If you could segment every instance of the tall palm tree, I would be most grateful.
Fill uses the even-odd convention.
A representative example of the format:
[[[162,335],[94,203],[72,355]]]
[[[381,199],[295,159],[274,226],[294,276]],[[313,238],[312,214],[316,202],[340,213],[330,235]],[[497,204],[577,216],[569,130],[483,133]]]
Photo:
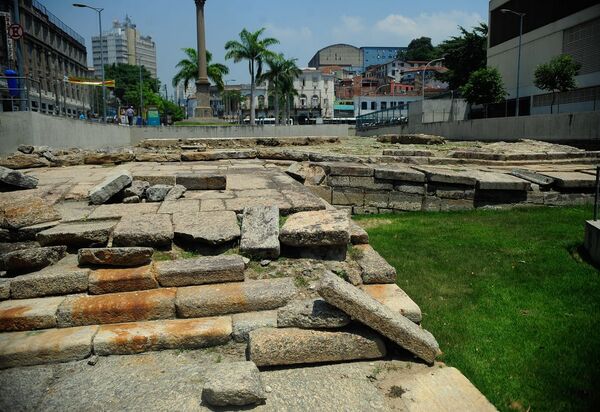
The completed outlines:
[[[177,87],[178,84],[183,81],[185,90],[187,90],[190,81],[196,81],[198,78],[198,60],[197,51],[193,48],[182,48],[187,57],[181,60],[176,66],[179,70],[179,71],[172,80],[173,87]],[[211,64],[213,55],[208,51],[206,52],[207,62],[207,70],[208,78],[222,91],[224,87],[223,77],[230,73],[228,67],[219,63]]]
[[[275,122],[279,125],[280,99],[291,84],[293,89],[293,81],[303,72],[296,66],[297,59],[286,59],[283,54],[277,54],[272,56],[268,56],[265,60],[270,69],[265,74],[261,76],[260,81],[268,80],[274,95]]]
[[[243,60],[248,60],[250,77],[251,77],[251,99],[250,124],[255,126],[255,88],[257,80],[261,79],[263,61],[274,54],[268,48],[279,43],[278,39],[270,38],[261,38],[265,30],[265,27],[254,32],[250,32],[245,29],[239,34],[240,41],[233,40],[226,42],[225,49],[227,50],[226,59],[233,59],[236,64]]]

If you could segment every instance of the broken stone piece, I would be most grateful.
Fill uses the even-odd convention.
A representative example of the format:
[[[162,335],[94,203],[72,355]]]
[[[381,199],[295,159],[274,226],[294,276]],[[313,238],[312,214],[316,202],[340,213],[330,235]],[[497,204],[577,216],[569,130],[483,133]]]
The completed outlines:
[[[109,200],[113,196],[132,183],[132,175],[127,171],[120,171],[108,177],[102,182],[90,190],[89,194],[90,202],[97,205],[102,204]]]
[[[215,364],[207,373],[207,379],[204,385],[202,393],[202,397],[205,402],[214,406],[237,406],[254,405],[262,403],[267,399],[264,390],[260,377],[260,372],[253,362],[242,361],[238,362]]]

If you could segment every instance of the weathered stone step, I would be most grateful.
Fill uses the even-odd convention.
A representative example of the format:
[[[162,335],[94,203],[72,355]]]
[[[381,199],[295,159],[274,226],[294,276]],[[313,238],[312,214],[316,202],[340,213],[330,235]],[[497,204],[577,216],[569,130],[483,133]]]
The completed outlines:
[[[176,301],[177,315],[182,318],[193,318],[222,315],[235,313],[270,310],[283,306],[295,296],[297,290],[291,278],[272,279],[248,281],[241,283],[231,283],[178,288]]]
[[[159,289],[92,296],[72,296],[65,299],[58,309],[56,316],[58,327],[68,327],[99,324],[106,324],[143,321],[175,318],[175,302],[176,288]]]
[[[179,260],[158,262],[156,265],[156,274],[159,284],[164,287],[183,286],[188,286],[215,283],[244,281],[244,276],[245,264],[243,258],[238,255],[223,255],[219,256],[200,257],[192,259],[183,259]]]
[[[158,283],[153,273],[153,268],[152,264],[133,268],[113,268],[99,269],[92,271],[89,276],[89,294],[96,295],[114,293],[138,291],[158,288]]]
[[[64,362],[85,359],[92,353],[92,340],[98,329],[98,325],[63,329],[52,329],[36,332],[16,332],[0,334],[0,368]]]
[[[415,323],[420,323],[422,319],[422,314],[418,305],[400,288],[394,284],[375,284],[373,285],[361,285],[360,288],[370,296],[390,309],[401,314]]]
[[[389,264],[383,257],[368,244],[353,245],[354,257],[361,269],[361,273],[362,279],[365,284],[387,284],[396,282],[396,269]]]
[[[52,297],[48,298],[43,298],[16,300],[9,300],[0,303],[0,332],[11,331],[22,331],[29,330],[53,328],[57,326],[56,312],[65,299],[65,297]]]
[[[305,329],[289,328],[284,329],[262,328],[249,332],[248,358],[258,366],[269,366],[343,361],[362,359],[374,359],[383,357],[387,354],[384,342],[378,335],[367,329],[340,331],[321,331]]]
[[[232,327],[231,317],[226,316],[222,317],[215,317],[195,319],[185,319],[163,320],[106,325],[101,325],[93,341],[94,353],[99,355],[132,354],[144,352],[171,349],[194,349],[225,344],[231,339]]]

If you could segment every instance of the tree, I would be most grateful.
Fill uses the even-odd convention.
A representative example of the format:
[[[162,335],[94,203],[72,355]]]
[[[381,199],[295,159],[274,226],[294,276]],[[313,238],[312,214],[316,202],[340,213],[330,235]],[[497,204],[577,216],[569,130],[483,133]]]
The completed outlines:
[[[226,42],[225,49],[227,50],[226,59],[233,59],[236,64],[243,60],[247,60],[249,65],[249,72],[251,79],[251,97],[250,120],[250,125],[255,125],[255,92],[256,82],[262,75],[262,68],[264,60],[268,57],[271,57],[275,54],[268,48],[279,43],[278,39],[270,38],[261,38],[265,30],[265,27],[254,32],[250,32],[245,29],[239,34],[240,41],[233,40]]]
[[[119,63],[105,66],[105,75],[106,79],[115,80],[115,85],[114,94],[123,104],[137,106],[139,103],[139,96],[140,66]],[[153,78],[150,72],[143,66],[141,67],[142,77],[142,87],[144,94],[158,93],[159,88],[159,84],[158,80]]]
[[[199,69],[198,68],[198,58],[197,51],[193,48],[182,48],[187,57],[179,61],[176,66],[180,70],[173,79],[172,82],[173,87],[177,87],[178,84],[183,81],[185,90],[187,90],[190,81],[196,81],[198,78]],[[229,68],[223,64],[217,63],[212,63],[213,54],[208,51],[206,52],[207,66],[207,74],[209,79],[222,91],[224,87],[224,83],[223,79],[229,72]]]
[[[435,48],[432,44],[432,40],[428,37],[419,37],[421,38],[413,39],[409,44],[407,50],[399,52],[397,58],[403,61],[429,61],[434,59],[438,57],[438,53]]]
[[[267,57],[265,61],[269,67],[269,69],[266,73],[262,75],[260,81],[268,80],[274,99],[275,123],[279,125],[280,113],[280,98],[288,87],[287,86],[291,83],[293,87],[293,81],[303,72],[296,66],[297,59],[286,59],[283,54],[275,54],[277,55]]]
[[[464,27],[459,27],[461,35],[452,37],[441,43],[438,47],[439,54],[445,56],[444,64],[448,71],[444,73],[438,73],[437,78],[442,81],[449,83],[450,89],[455,90],[459,89],[467,83],[472,73],[487,66],[487,42],[488,26],[482,23],[468,32]]]
[[[534,83],[537,88],[552,92],[551,114],[553,111],[554,106],[557,92],[565,92],[576,88],[576,84],[575,77],[581,68],[581,64],[577,62],[569,55],[562,55],[554,58],[549,62],[538,66],[534,74]]]
[[[474,105],[478,105],[482,104],[486,106],[486,117],[487,115],[487,105],[501,102],[507,94],[505,90],[501,76],[496,68],[490,68],[486,67],[478,70],[472,73],[467,83],[460,89],[463,95],[469,104]]]

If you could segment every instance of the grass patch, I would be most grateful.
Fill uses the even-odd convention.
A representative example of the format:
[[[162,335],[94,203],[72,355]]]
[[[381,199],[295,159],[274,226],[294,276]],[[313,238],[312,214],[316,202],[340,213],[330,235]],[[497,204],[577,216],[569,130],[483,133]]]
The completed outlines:
[[[357,218],[360,224],[367,228],[372,246],[398,270],[398,283],[420,306],[424,314],[424,326],[436,336],[444,353],[441,360],[460,369],[501,411],[528,410],[547,411],[598,410],[600,394],[596,387],[600,381],[600,279],[598,271],[578,255],[583,239],[583,223],[592,216],[591,208],[571,207],[567,208],[532,208],[501,211],[478,211],[445,213],[414,213]]]
[[[297,288],[305,288],[309,286],[309,281],[302,276],[300,275],[299,275],[294,278],[294,283]]]
[[[169,252],[155,250],[152,256],[152,260],[155,261],[167,261],[174,260],[174,259],[173,255]]]
[[[284,225],[288,218],[288,216],[280,216],[279,219],[279,225],[280,229]]]

